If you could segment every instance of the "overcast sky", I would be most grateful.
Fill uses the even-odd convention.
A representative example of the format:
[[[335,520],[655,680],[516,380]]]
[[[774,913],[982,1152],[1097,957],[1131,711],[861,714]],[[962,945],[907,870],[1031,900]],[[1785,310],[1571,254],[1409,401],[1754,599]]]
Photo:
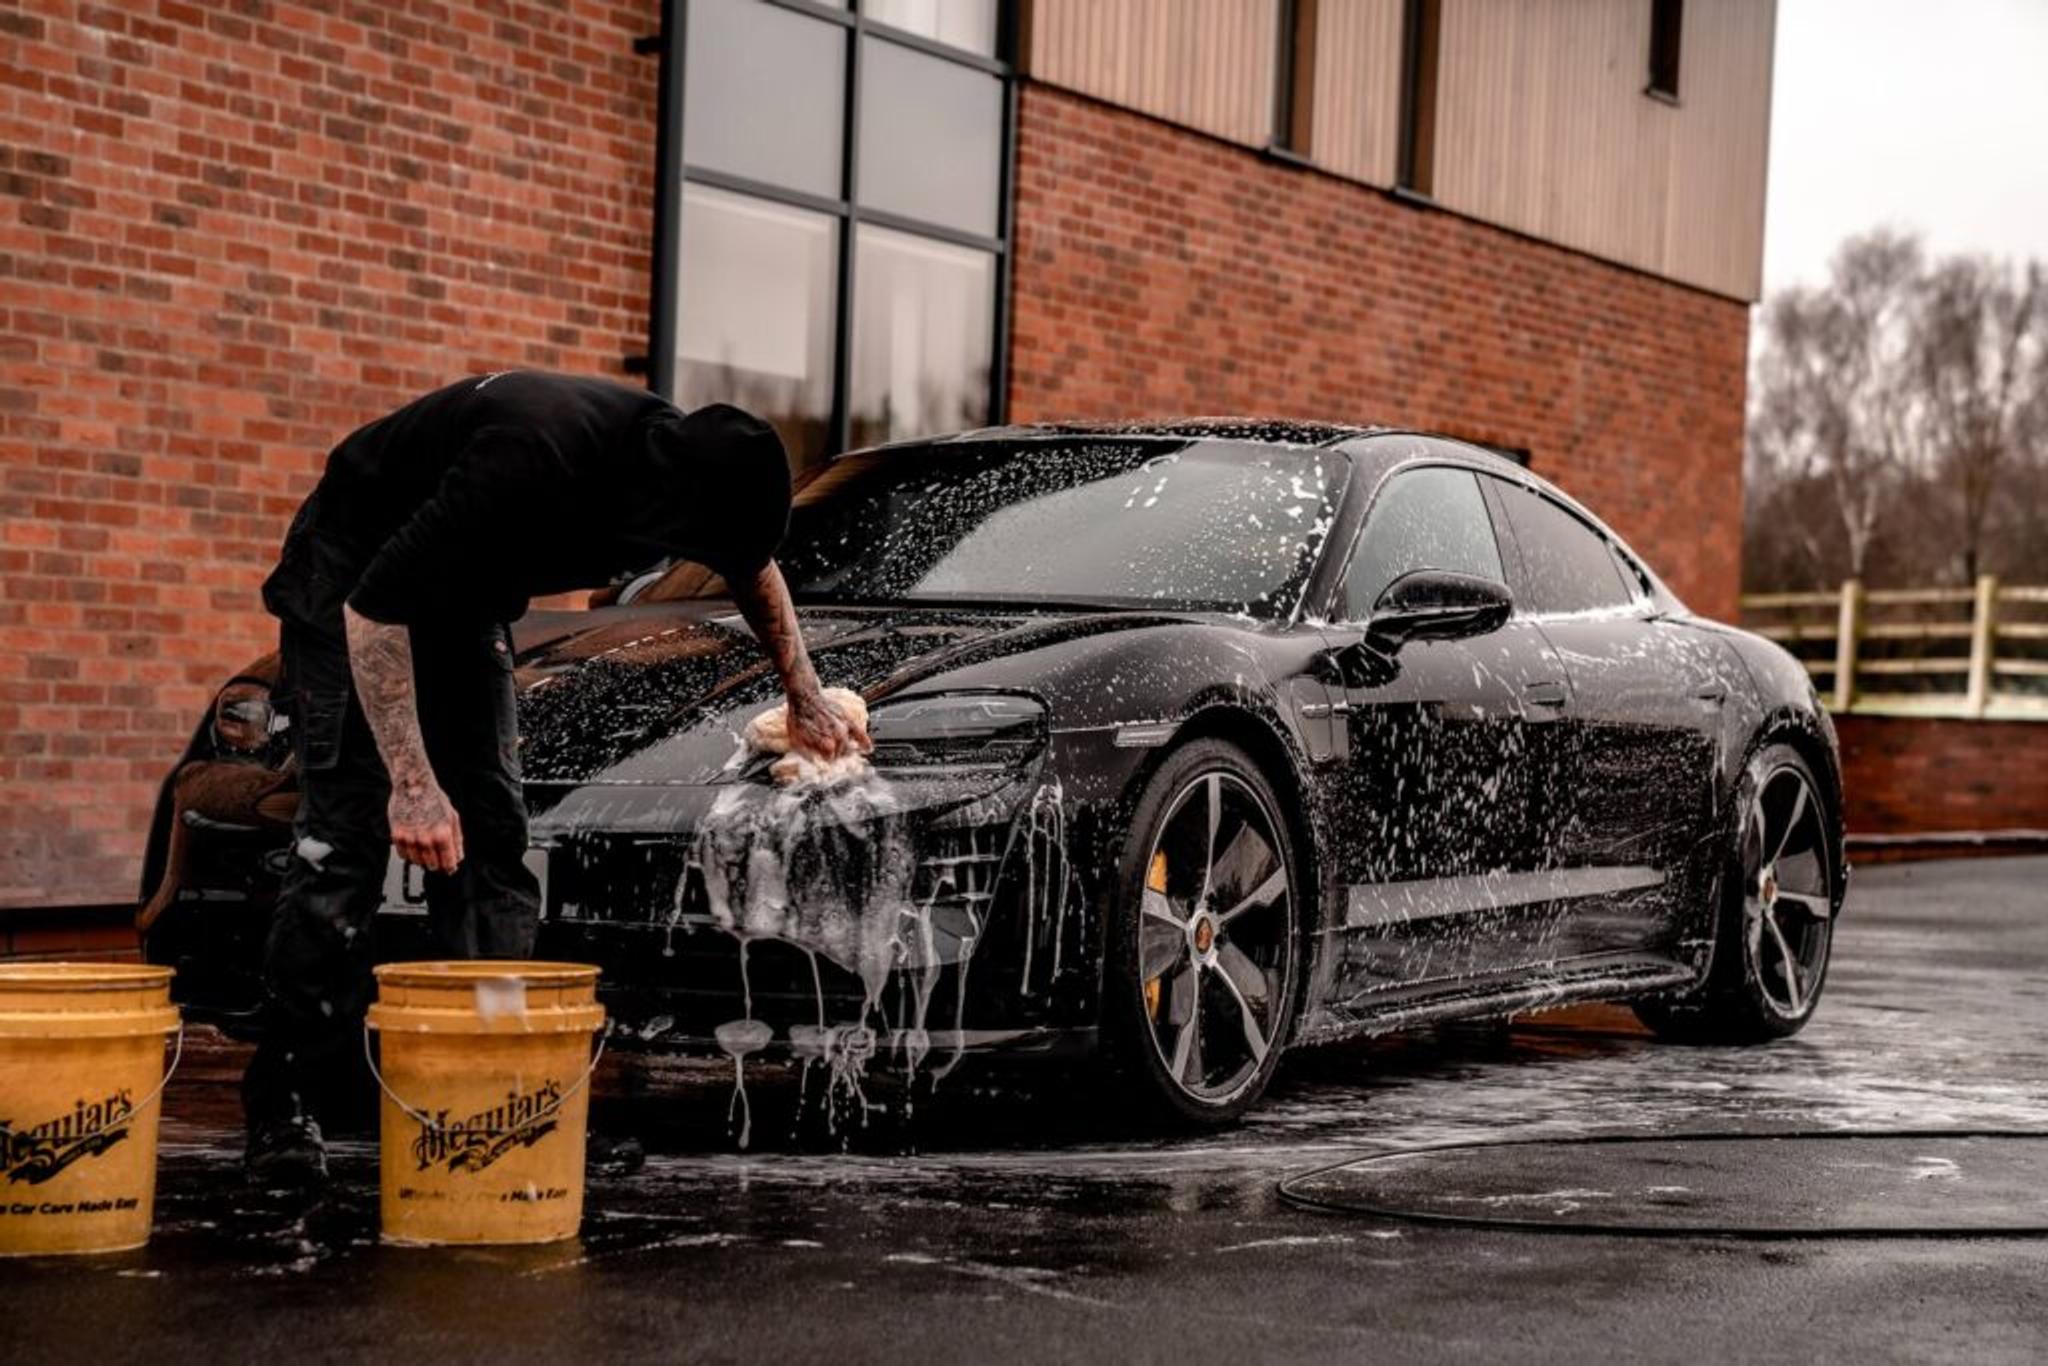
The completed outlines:
[[[1765,287],[1821,281],[1835,246],[1846,235],[1880,223],[1921,230],[1933,251],[1971,251],[2048,260],[2048,0],[1780,0],[1766,226]]]

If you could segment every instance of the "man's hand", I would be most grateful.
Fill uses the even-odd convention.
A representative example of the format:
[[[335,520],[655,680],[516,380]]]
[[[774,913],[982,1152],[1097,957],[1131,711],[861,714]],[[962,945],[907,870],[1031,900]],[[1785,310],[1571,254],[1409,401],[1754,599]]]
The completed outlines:
[[[842,713],[814,684],[810,688],[797,687],[787,690],[787,729],[791,750],[828,762],[846,754],[871,752],[873,746],[863,723]]]
[[[422,784],[394,785],[388,811],[392,847],[401,857],[430,871],[453,874],[464,857],[460,818],[442,789],[429,773]]]

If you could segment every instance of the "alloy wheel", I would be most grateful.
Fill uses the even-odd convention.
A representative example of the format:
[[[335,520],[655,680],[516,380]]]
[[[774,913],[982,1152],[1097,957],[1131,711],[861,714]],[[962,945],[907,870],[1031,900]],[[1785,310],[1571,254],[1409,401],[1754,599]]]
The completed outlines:
[[[1292,961],[1293,909],[1291,881],[1272,813],[1252,787],[1230,772],[1208,771],[1190,779],[1167,808],[1146,866],[1138,940],[1142,1001],[1152,1045],[1171,1082],[1190,1099],[1213,1106],[1228,1103],[1261,1075],[1270,1053],[1279,1045]]]
[[[1801,770],[1788,765],[1771,769],[1757,785],[1746,813],[1741,857],[1744,881],[1743,926],[1748,975],[1768,1009],[1785,1019],[1797,1019],[1809,1011],[1826,966],[1834,907],[1822,807]]]

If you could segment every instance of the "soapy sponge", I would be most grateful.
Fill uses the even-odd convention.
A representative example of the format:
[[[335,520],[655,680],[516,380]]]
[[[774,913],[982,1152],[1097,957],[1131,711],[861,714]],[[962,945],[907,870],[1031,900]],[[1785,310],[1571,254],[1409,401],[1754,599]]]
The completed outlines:
[[[866,756],[854,750],[829,761],[820,761],[807,754],[790,752],[787,705],[783,702],[751,718],[745,730],[744,740],[756,751],[780,756],[770,767],[771,776],[781,785],[836,784],[865,774],[870,769]],[[868,712],[863,698],[848,688],[825,688],[821,695],[851,723],[864,728]]]

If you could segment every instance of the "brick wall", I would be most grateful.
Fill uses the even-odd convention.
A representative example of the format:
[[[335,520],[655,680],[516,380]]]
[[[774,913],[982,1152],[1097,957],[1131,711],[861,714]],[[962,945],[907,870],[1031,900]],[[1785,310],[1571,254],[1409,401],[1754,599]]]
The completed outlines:
[[[153,788],[224,671],[263,650],[272,633],[255,593],[289,515],[338,434],[454,375],[516,364],[618,375],[622,356],[645,350],[656,61],[631,54],[630,40],[659,26],[656,0],[287,2],[224,0],[81,5],[72,0],[12,0],[0,10],[0,905],[129,896]]]
[[[2048,830],[2048,724],[2036,722],[1920,719],[1849,714],[1835,718],[1845,769],[1845,824],[1852,834],[1897,834],[1952,831]]]
[[[1732,619],[1737,593],[1748,307],[1428,209],[1049,87],[1027,86],[1021,94],[1011,395],[1014,418],[1242,412],[1416,425],[1532,451],[1532,467],[1586,502],[1635,546],[1695,609]]]

